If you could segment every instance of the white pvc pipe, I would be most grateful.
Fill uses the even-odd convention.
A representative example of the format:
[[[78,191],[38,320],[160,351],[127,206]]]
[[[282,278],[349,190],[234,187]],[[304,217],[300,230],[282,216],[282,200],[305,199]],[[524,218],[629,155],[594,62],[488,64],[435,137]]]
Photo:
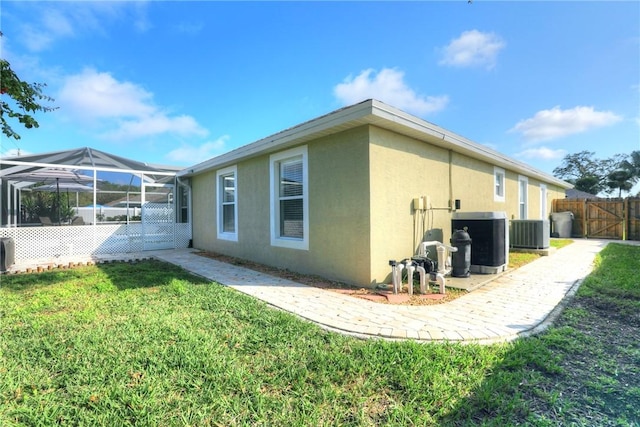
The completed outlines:
[[[441,274],[445,274],[445,265],[446,253],[447,249],[442,245],[438,245],[437,248],[437,253],[438,267],[437,272]]]
[[[426,270],[422,267],[417,265],[416,270],[420,276],[420,292],[421,294],[425,294],[427,293],[426,288]]]
[[[443,247],[446,249],[451,252],[457,252],[457,248],[455,247],[444,244],[442,242],[436,241],[427,241],[421,243],[419,249],[419,256],[426,256],[427,252],[426,247],[431,246]]]
[[[396,273],[395,275],[396,266],[394,262],[392,265],[390,261],[391,271],[391,276],[393,288],[395,289],[395,279]]]
[[[436,276],[436,282],[437,282],[439,286],[439,290],[440,294],[444,294],[446,293],[445,286],[445,278],[443,274],[437,273]]]
[[[413,274],[415,270],[415,267],[412,262],[409,262],[406,268],[407,268],[408,278],[408,293],[410,296],[413,295]]]
[[[436,246],[437,254],[438,268],[437,273],[442,274],[448,274],[450,270],[447,269],[447,262],[450,255],[446,255],[449,250],[449,254],[453,252],[457,252],[458,248],[444,244],[438,241],[428,241],[420,243],[419,252],[419,256],[427,257],[427,252],[426,248],[429,246]]]
[[[392,266],[392,278],[393,288],[394,294],[397,294],[398,286],[397,267],[397,265],[395,264],[393,265]]]
[[[394,281],[394,294],[397,294],[402,288],[402,271],[404,268],[404,264],[400,263],[396,266],[396,277]]]

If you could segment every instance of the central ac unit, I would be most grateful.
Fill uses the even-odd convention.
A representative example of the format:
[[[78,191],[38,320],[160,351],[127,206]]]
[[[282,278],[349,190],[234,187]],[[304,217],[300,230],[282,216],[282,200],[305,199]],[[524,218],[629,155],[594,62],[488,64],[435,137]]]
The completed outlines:
[[[508,257],[509,253],[507,214],[501,211],[492,211],[490,212],[454,212],[452,216],[452,230],[466,230],[472,240],[470,259],[471,264],[470,269],[471,273],[496,274],[506,270],[509,261]]]
[[[550,224],[548,220],[511,220],[510,234],[509,239],[511,247],[518,248],[543,249],[549,248],[550,234]]]

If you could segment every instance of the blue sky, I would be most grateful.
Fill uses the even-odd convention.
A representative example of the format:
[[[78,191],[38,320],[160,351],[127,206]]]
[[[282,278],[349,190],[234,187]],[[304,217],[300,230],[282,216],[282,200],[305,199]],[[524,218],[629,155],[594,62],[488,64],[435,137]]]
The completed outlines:
[[[189,166],[342,107],[373,97],[550,173],[566,155],[589,149],[600,159],[640,149],[640,2],[499,2],[462,0],[437,2],[57,2],[1,2],[2,55],[25,81],[47,83],[45,92],[54,98],[55,112],[36,115],[41,127],[30,130],[13,126],[23,137],[17,142],[2,136],[0,155],[39,153],[87,146],[148,163]]]

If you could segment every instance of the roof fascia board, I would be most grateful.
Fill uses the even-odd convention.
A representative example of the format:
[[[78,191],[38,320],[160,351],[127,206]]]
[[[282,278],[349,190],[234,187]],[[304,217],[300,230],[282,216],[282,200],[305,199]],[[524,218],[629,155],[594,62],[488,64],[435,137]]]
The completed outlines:
[[[461,136],[390,106],[374,100],[374,114],[387,120],[417,131],[423,134],[431,136],[431,138],[420,138],[425,141],[476,158],[486,161],[494,165],[517,172],[566,188],[573,188],[571,184],[536,169],[526,164],[510,158],[486,146],[474,142]],[[376,126],[385,127],[383,123],[376,123]]]
[[[498,152],[417,117],[404,112],[379,101],[370,99],[366,101],[335,111],[262,139],[178,172],[177,177],[187,177],[202,172],[226,166],[241,159],[245,159],[287,148],[333,128],[349,128],[367,124],[402,133],[414,138],[479,159],[534,178],[566,188],[572,188],[571,184],[503,155]]]
[[[212,169],[223,167],[240,159],[247,159],[259,155],[267,154],[274,151],[286,148],[314,135],[349,122],[361,120],[372,114],[371,102],[366,101],[361,103],[332,112],[328,114],[301,124],[231,151],[191,167],[184,169],[178,173],[178,177],[189,176]]]

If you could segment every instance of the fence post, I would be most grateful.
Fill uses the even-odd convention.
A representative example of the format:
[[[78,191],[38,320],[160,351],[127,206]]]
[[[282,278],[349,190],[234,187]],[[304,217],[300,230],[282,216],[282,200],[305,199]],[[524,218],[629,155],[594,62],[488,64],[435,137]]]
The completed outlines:
[[[587,223],[588,225],[587,216],[588,208],[587,206],[589,202],[586,198],[582,202],[583,207],[582,205],[583,210],[582,214],[583,228],[583,238],[588,238],[588,232]]]
[[[622,213],[622,239],[623,241],[627,240],[627,228],[629,223],[628,218],[629,218],[628,211],[628,205],[629,207],[628,201],[628,197],[623,200]]]

